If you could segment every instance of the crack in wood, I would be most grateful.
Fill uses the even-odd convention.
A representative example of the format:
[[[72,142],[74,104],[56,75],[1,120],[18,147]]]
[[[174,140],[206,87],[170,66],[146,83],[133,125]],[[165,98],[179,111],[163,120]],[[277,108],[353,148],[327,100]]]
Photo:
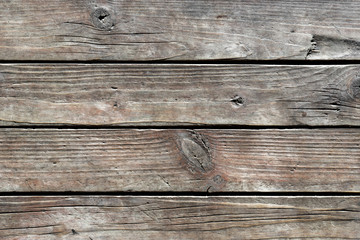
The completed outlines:
[[[309,58],[313,59],[317,58],[321,58],[325,56],[345,56],[353,52],[358,52],[360,48],[360,41],[352,40],[353,39],[339,38],[330,36],[315,34],[311,40],[311,45],[306,53],[305,60]],[[315,52],[318,56],[312,57]]]

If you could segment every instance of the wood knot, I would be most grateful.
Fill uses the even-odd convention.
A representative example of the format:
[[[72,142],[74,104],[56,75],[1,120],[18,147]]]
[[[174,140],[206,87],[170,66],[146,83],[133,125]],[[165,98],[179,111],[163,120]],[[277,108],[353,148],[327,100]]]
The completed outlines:
[[[215,192],[220,191],[224,188],[226,184],[226,180],[220,175],[215,175],[212,179],[212,180],[208,182],[208,186],[207,187],[206,192]]]
[[[351,82],[349,89],[349,91],[350,95],[354,98],[360,98],[360,77],[358,74],[355,79]]]
[[[111,30],[114,26],[115,24],[112,16],[109,11],[104,8],[97,8],[91,13],[91,17],[92,21],[95,26],[96,27],[102,30]]]
[[[213,170],[214,166],[212,162],[210,152],[208,147],[203,138],[199,134],[195,134],[191,137],[187,136],[183,137],[179,140],[180,150],[185,158],[187,166],[189,167],[191,171],[203,173],[207,173]]]
[[[213,181],[217,184],[221,184],[225,181],[224,180],[220,175],[217,175],[213,177]]]

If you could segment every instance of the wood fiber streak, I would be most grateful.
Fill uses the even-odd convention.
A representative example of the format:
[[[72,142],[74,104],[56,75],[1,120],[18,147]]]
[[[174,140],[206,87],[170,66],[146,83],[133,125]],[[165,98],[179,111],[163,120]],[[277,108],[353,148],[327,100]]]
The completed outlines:
[[[283,192],[287,191],[298,192],[360,192],[360,129],[337,129],[237,130],[233,129],[223,130],[183,130],[89,129],[2,129],[0,131],[0,191],[4,192],[81,191],[132,191],[176,192],[180,191],[205,192]]]
[[[320,126],[327,125],[335,126],[352,125],[360,126],[360,69],[358,65],[319,65],[301,66],[283,65],[279,66],[269,65],[242,65],[144,64],[0,64],[0,125],[45,124],[67,125],[71,124],[90,125],[157,125],[162,126],[210,124],[299,126],[306,125]]]
[[[262,1],[234,0],[170,0],[139,0],[135,1],[121,0],[90,0],[16,0],[8,1],[2,0],[0,10],[0,59],[5,60],[119,60],[123,61],[162,60],[194,60],[239,59],[265,60],[274,59],[360,59],[360,20],[358,16],[360,9],[360,2],[356,0],[347,0],[343,1],[333,0],[310,1],[266,0]]]
[[[360,235],[359,221],[360,217],[360,201],[359,197],[252,197],[145,197],[141,196],[131,197],[127,196],[117,197],[91,196],[37,197],[0,197],[0,239],[13,240],[32,239],[43,240],[62,239],[87,240],[110,239],[170,239],[197,239],[201,240],[250,239],[359,239]]]

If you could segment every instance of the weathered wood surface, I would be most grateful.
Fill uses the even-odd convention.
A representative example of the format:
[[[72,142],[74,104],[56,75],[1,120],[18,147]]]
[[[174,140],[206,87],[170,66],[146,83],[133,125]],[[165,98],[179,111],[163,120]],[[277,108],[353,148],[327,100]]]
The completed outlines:
[[[60,239],[89,239],[93,240],[106,239],[204,239],[212,240],[231,239],[299,239],[305,238],[314,239],[360,239],[360,198],[351,196],[341,197],[176,197],[127,197],[86,196],[80,197],[73,196],[53,197],[17,197],[0,197],[0,239],[14,240],[31,239],[43,240]]]
[[[285,0],[258,1],[218,0],[209,1],[203,0],[165,0],[140,0],[136,1],[120,0],[115,1],[105,0],[46,0],[14,0],[10,1],[2,0],[0,4],[0,59],[11,60],[181,60],[240,59],[360,59],[360,20],[358,16],[360,9],[360,2],[356,0],[289,1]]]
[[[360,129],[326,129],[262,130],[210,130],[206,129],[190,130],[182,130],[90,129],[0,129],[0,192],[20,191],[145,191],[165,191],[233,192],[243,191],[282,192],[286,191],[351,192],[360,192]]]
[[[360,125],[360,66],[356,65],[275,66],[271,65],[190,65],[114,64],[0,64],[0,119],[2,125],[25,124],[70,124],[93,125],[176,125],[213,124],[262,125]]]

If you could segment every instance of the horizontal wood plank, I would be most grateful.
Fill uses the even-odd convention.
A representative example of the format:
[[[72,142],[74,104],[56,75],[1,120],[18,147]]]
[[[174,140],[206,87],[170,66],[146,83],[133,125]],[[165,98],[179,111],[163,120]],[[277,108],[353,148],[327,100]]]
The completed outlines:
[[[139,0],[135,1],[121,0],[114,1],[106,0],[46,0],[14,0],[0,2],[0,59],[11,60],[171,60],[250,59],[360,59],[360,20],[358,16],[360,9],[360,2],[356,0],[339,1],[335,0],[307,1],[267,0],[259,1],[237,0],[171,0]]]
[[[105,239],[205,239],[213,240],[236,239],[360,239],[360,198],[351,196],[341,197],[148,197],[138,196],[134,197],[124,196],[120,197],[104,196],[85,196],[79,197],[73,196],[43,197],[38,196],[22,197],[0,197],[0,239],[14,240],[25,239],[47,240],[58,239],[90,240]]]
[[[243,125],[291,125],[295,126],[308,125],[320,126],[325,125],[360,125],[360,65],[317,65],[301,66],[283,65],[279,66],[269,65],[244,65],[140,64],[0,64],[0,125],[45,124],[67,125],[71,124],[90,125],[173,125],[224,124]]]
[[[0,133],[0,192],[61,191],[147,191],[176,192],[180,191],[219,192],[261,191],[266,192],[304,191],[313,192],[360,192],[360,129],[328,129],[240,130],[230,129],[224,130],[204,129],[192,130],[170,129],[164,130],[104,129],[7,129],[1,128]]]

